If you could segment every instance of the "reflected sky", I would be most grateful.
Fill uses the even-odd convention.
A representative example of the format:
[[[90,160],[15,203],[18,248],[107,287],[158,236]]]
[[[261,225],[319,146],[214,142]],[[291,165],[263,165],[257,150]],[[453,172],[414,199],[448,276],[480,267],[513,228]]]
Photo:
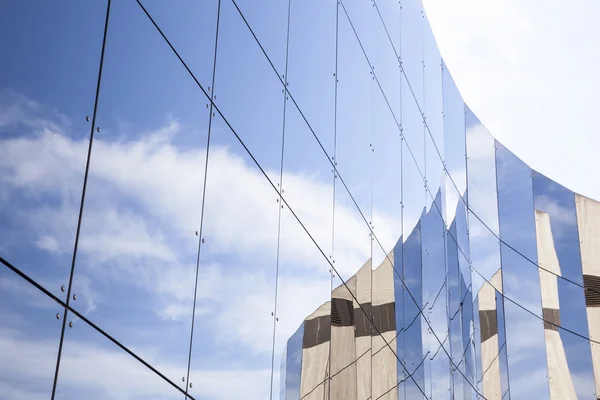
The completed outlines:
[[[477,300],[473,298],[483,283],[470,264],[488,279],[501,267],[499,235],[535,261],[535,235],[523,222],[536,208],[549,214],[562,276],[582,284],[573,193],[536,173],[532,192],[530,171],[494,139],[467,107],[443,62],[419,0],[403,0],[401,5],[379,2],[296,0],[274,4],[265,0],[182,1],[174,5],[150,0],[142,1],[224,116],[216,112],[136,2],[113,2],[81,230],[70,304],[197,399],[237,399],[299,396],[302,320],[331,296],[330,261],[345,280],[371,256],[376,267],[396,244],[395,265],[408,289],[395,277],[398,353],[419,385],[435,398],[447,398],[450,381],[456,397],[470,398],[471,390],[458,371],[474,382],[481,373]],[[0,43],[5,61],[0,79],[0,254],[61,299],[66,301],[91,122],[106,3],[34,6],[12,2],[0,14]],[[49,398],[52,384],[63,309],[4,269],[0,274],[3,324],[0,341],[6,360],[0,379],[0,390],[10,398]],[[181,393],[77,318],[69,316],[57,391],[59,398],[171,398]],[[541,316],[536,267],[502,247],[506,293]],[[509,307],[505,309],[508,375],[519,377],[530,364],[543,365],[543,347],[534,347],[535,357],[522,362],[518,330],[532,328],[543,345],[542,322]],[[560,332],[578,394],[588,393],[592,378],[588,341]],[[558,279],[563,326],[587,336],[585,301],[581,288]],[[407,400],[421,394],[410,378],[398,390]],[[295,213],[286,208],[262,173],[273,181]],[[526,384],[515,378],[515,394],[524,393]],[[190,359],[191,314],[196,315]],[[452,372],[444,348],[460,369]],[[200,266],[194,307],[197,259]],[[220,36],[215,40],[218,12]],[[428,322],[445,348],[429,331]],[[398,368],[399,381],[408,377]],[[207,165],[209,126],[211,139]]]

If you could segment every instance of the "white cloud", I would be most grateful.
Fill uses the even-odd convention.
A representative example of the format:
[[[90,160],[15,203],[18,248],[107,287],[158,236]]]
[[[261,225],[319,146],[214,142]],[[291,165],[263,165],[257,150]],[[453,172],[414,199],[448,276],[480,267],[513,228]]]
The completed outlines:
[[[47,235],[40,237],[35,243],[37,247],[48,252],[53,253],[58,252],[59,248],[59,246],[57,238],[53,236]]]
[[[198,238],[194,233],[198,226],[205,152],[203,148],[182,148],[174,144],[187,130],[171,117],[164,126],[126,139],[105,129],[95,137],[74,282],[78,309],[120,339],[124,328],[141,329],[126,318],[129,313],[153,312],[152,323],[161,328],[185,326],[191,318]],[[213,347],[203,358],[219,353],[227,354],[232,347],[242,349],[244,353],[223,361],[229,369],[255,357],[271,355],[278,209],[277,195],[245,156],[215,145],[211,148],[203,235],[204,241],[200,264],[195,340]],[[19,137],[4,137],[0,147],[0,174],[3,184],[4,216],[29,229],[31,251],[42,257],[52,254],[68,257],[72,250],[88,140],[69,136],[64,124],[32,121]],[[287,340],[306,316],[328,299],[330,294],[329,265],[286,208],[282,212],[276,346],[276,359]],[[284,176],[284,196],[327,255],[331,248],[331,207],[330,182],[322,182],[311,172],[285,171]],[[353,274],[370,256],[368,231],[353,205],[336,205],[335,265],[343,276]],[[376,209],[377,235],[388,252],[394,244],[397,220]],[[244,379],[257,379],[262,372],[252,369],[244,372]],[[143,347],[140,354],[145,358],[161,356]],[[19,117],[39,118],[25,110]],[[153,337],[151,324],[143,337]],[[5,124],[17,124],[16,116]],[[56,274],[51,267],[45,273]]]
[[[61,361],[61,369],[57,390],[64,395],[86,393],[85,398],[98,399],[179,398],[180,394],[175,389],[136,360],[104,340],[89,340],[84,342],[78,339],[67,336]],[[57,344],[55,338],[35,339],[4,329],[0,333],[0,348],[4,361],[0,366],[0,387],[5,389],[3,393],[18,393],[20,399],[30,399],[47,398],[52,382]],[[190,375],[190,381],[193,385],[190,393],[198,398],[231,400],[263,397],[267,393],[270,371],[264,369],[222,368],[218,366],[211,368],[193,366]],[[186,376],[186,365],[177,365],[158,359],[147,359],[154,367],[170,376]]]

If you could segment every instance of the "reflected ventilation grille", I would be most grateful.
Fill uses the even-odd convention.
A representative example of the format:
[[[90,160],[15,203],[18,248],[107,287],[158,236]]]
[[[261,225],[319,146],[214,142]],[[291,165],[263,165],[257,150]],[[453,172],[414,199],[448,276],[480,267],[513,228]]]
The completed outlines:
[[[583,275],[584,286],[585,290],[585,298],[587,307],[600,307],[600,277],[592,275]]]
[[[353,302],[349,300],[337,298],[332,298],[331,305],[331,325],[339,327],[346,326],[354,326],[355,324]]]

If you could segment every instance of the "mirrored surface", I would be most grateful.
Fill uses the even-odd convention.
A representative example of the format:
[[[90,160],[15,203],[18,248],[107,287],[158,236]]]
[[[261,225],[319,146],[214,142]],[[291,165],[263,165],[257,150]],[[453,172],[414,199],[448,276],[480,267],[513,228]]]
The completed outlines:
[[[498,204],[500,225],[502,264],[502,293],[513,301],[504,303],[508,366],[508,375],[514,377],[526,374],[530,377],[527,381],[512,379],[510,383],[511,398],[521,398],[533,394],[540,399],[549,398],[545,341],[544,336],[544,322],[535,316],[542,317],[542,300],[539,274],[536,267],[537,259],[535,217],[533,206],[534,202],[531,169],[499,143],[496,142],[497,181],[498,187]],[[527,332],[527,340],[524,340],[523,332]],[[521,308],[525,306],[530,313]]]
[[[0,330],[0,348],[2,349],[0,383],[4,398],[51,398],[64,308],[10,270],[2,266],[0,270],[0,300],[0,311],[2,315],[2,326]],[[103,386],[102,381],[95,384]]]
[[[121,39],[107,43],[95,132],[70,302],[74,308],[97,323],[127,347],[135,347],[142,357],[156,356],[162,359],[165,365],[185,370],[188,365],[198,243],[199,238],[195,232],[199,230],[209,114],[207,100],[138,4],[129,2],[112,4],[109,34]],[[163,372],[182,388],[187,386],[176,368]]]
[[[15,265],[60,298],[66,301],[66,292],[60,290],[61,286],[68,288],[89,139],[107,3],[97,2],[93,4],[53,5],[42,2],[33,6],[16,2],[3,5],[0,20],[0,47],[3,51],[2,73],[0,79],[0,200],[0,256]],[[75,71],[63,66],[78,65]]]
[[[554,298],[560,311],[560,326],[589,338],[584,288],[582,288],[583,278],[575,202],[575,196],[571,191],[542,175],[534,171],[533,176],[534,203],[536,211],[536,232],[539,244],[543,243],[546,251],[538,250],[539,262],[541,268],[539,272],[541,280],[550,284],[555,283]],[[579,398],[585,398],[595,391],[591,352],[586,340],[562,329],[552,332],[546,331],[546,336],[552,336],[551,340],[562,344],[565,358],[563,364],[562,377],[554,378],[572,382],[573,389]],[[558,332],[559,338],[554,338]]]
[[[152,399],[181,399],[186,393],[174,381],[168,382],[150,369],[81,320],[75,318],[71,320],[72,328],[68,326],[65,336],[61,361],[61,367],[56,390],[56,399],[67,399],[83,397],[96,400],[120,398],[131,399],[141,398]],[[185,366],[179,365],[156,355],[147,354],[142,360],[169,376],[177,377],[180,383],[185,376]],[[206,396],[215,396],[215,387],[209,384],[209,375],[204,375],[206,381],[195,382]]]

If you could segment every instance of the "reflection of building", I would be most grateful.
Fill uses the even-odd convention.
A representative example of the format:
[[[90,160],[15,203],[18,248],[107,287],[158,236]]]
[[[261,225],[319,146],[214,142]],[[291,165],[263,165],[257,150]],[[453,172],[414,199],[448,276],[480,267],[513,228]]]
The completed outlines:
[[[450,390],[462,393],[461,398],[472,398],[475,393],[470,384],[487,399],[504,399],[511,389],[511,384],[520,377],[511,375],[528,356],[527,347],[540,348],[545,356],[531,365],[531,375],[538,370],[545,371],[542,398],[557,399],[572,399],[583,398],[574,378],[587,377],[590,384],[594,372],[598,383],[598,345],[561,329],[564,320],[577,321],[572,314],[565,316],[561,311],[562,304],[587,312],[586,325],[570,325],[564,327],[585,336],[588,323],[591,338],[598,337],[597,315],[600,293],[596,281],[600,281],[600,203],[572,193],[573,219],[579,233],[580,246],[568,250],[581,254],[583,273],[580,278],[587,289],[584,304],[571,297],[567,293],[583,293],[583,289],[575,284],[564,281],[558,256],[562,242],[551,215],[557,213],[531,209],[534,219],[539,281],[530,283],[538,289],[539,303],[520,304],[540,317],[534,317],[503,298],[503,287],[516,285],[502,274],[502,268],[486,278],[472,300],[471,290],[463,283],[469,279],[458,269],[458,277],[462,284],[459,291],[460,305],[456,312],[451,312],[454,293],[449,280],[437,293],[427,291],[426,259],[430,256],[431,245],[424,242],[427,220],[436,212],[432,210],[425,214],[404,243],[400,241],[377,268],[372,269],[370,260],[353,276],[332,291],[331,299],[306,318],[298,331],[288,342],[286,364],[281,376],[287,399],[397,399],[422,398],[419,387],[428,395]],[[401,283],[402,273],[411,292],[418,295],[422,313],[415,309],[408,313],[414,303]],[[452,252],[446,248],[446,260],[436,267],[449,278]],[[444,236],[447,246],[456,246],[449,238],[456,226],[454,222]],[[442,321],[435,321],[433,309],[444,310]],[[436,373],[436,363],[445,365],[441,375]],[[451,323],[456,317],[468,322],[458,325]],[[434,338],[430,326],[434,329],[444,348]],[[519,332],[520,338],[510,334],[511,328]],[[473,301],[474,308],[466,307],[466,301]],[[536,324],[541,329],[526,330]],[[510,348],[519,349],[519,353],[512,353]],[[405,373],[400,361],[411,374]],[[439,326],[448,328],[436,332]]]
[[[460,156],[438,165],[430,185],[441,175],[445,184],[427,189],[436,196],[423,205],[422,215],[411,230],[402,234],[397,244],[374,269],[370,259],[358,272],[332,291],[331,299],[308,316],[288,343],[281,375],[282,395],[285,400],[312,399],[376,400],[381,399],[473,399],[480,395],[488,399],[577,399],[600,398],[600,343],[600,316],[600,203],[572,192],[533,170],[491,136],[461,98],[445,67],[441,71],[444,78],[441,86],[443,119],[441,128],[442,143],[461,144]],[[402,104],[404,135],[425,118],[410,113]],[[426,144],[435,127],[431,112],[427,118]],[[405,67],[414,60],[405,58],[402,62]],[[437,160],[433,149],[427,158]]]

